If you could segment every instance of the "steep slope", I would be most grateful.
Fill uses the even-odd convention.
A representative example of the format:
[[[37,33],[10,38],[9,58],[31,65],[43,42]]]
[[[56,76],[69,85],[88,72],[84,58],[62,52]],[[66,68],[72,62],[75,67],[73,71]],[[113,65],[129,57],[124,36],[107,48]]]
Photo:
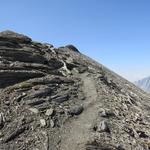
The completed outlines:
[[[0,108],[0,150],[150,150],[150,96],[132,84],[100,64],[79,52],[78,49],[71,45],[59,48],[55,48],[51,45],[34,42],[29,37],[9,31],[0,32],[0,69],[0,99],[1,103]]]
[[[145,91],[149,93],[150,93],[150,77],[146,77],[146,78],[136,81],[135,84],[136,85]]]

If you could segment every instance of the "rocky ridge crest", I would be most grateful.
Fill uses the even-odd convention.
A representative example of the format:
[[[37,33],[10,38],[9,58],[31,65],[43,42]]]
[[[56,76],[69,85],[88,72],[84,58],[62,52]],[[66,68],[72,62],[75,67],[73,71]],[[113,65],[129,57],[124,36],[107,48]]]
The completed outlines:
[[[87,150],[150,150],[150,96],[129,82],[95,61],[80,53],[78,49],[72,45],[68,45],[63,47],[57,48],[50,44],[45,44],[32,41],[29,37],[10,31],[5,31],[0,33],[0,104],[0,149],[3,150]]]

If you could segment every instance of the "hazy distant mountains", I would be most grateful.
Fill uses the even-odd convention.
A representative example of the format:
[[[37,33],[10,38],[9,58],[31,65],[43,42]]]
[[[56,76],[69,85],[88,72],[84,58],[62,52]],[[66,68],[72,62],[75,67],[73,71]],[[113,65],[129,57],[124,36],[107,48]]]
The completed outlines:
[[[135,82],[136,85],[145,91],[150,93],[150,76],[148,77],[147,77],[138,81]]]

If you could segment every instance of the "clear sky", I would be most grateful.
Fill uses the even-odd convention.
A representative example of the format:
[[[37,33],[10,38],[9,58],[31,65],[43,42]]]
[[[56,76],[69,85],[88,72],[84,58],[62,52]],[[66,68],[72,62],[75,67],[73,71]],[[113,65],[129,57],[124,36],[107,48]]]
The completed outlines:
[[[0,30],[2,31],[7,29],[26,34],[36,41],[47,42],[52,44],[56,47],[62,46],[66,44],[74,44],[83,53],[93,58],[131,81],[133,81],[150,75],[150,5],[150,0],[1,0],[0,5]]]

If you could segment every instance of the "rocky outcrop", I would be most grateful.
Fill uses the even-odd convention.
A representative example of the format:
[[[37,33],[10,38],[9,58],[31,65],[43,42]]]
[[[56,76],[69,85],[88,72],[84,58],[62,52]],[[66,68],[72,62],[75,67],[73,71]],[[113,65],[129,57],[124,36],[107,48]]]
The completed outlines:
[[[84,55],[80,53],[78,49],[72,45],[70,45],[58,48],[54,48],[52,44],[44,44],[32,41],[29,37],[9,31],[0,32],[0,104],[0,149],[5,150],[78,150],[150,150],[150,96],[113,72]]]
[[[15,45],[17,43],[22,43],[26,44],[31,42],[31,38],[28,37],[24,35],[16,33],[12,31],[6,30],[8,31],[5,31],[0,33],[0,40],[2,44],[4,44],[8,43],[8,46],[10,41],[10,45],[13,46],[13,43]]]

